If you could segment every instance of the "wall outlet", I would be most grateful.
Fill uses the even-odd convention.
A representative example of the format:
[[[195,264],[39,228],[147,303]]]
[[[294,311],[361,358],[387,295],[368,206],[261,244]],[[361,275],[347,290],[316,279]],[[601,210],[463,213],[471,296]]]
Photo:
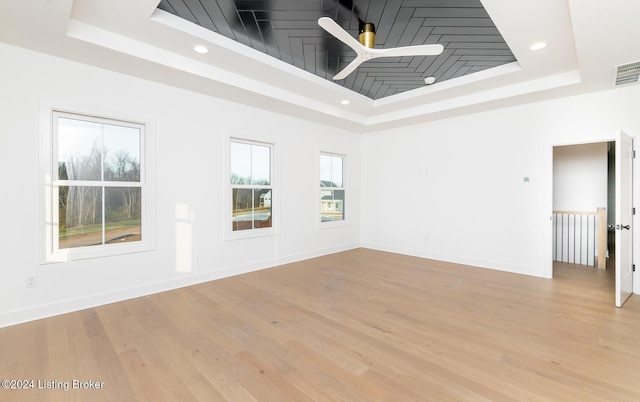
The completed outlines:
[[[32,287],[37,287],[38,283],[38,276],[36,275],[27,275],[25,281],[25,287],[29,288]]]

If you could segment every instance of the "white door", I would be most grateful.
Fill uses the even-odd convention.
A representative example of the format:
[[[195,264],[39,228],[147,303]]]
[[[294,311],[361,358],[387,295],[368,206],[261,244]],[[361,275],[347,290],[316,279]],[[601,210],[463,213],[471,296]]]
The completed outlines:
[[[615,284],[616,306],[620,308],[631,294],[633,289],[632,250],[632,181],[633,143],[630,136],[620,132],[616,141],[616,154],[615,158],[616,172],[616,212],[615,257],[616,261],[615,268]]]

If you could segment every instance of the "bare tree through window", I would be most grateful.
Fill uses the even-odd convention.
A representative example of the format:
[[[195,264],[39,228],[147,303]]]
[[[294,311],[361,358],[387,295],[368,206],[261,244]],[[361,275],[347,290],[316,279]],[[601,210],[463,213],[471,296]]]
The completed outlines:
[[[61,113],[56,115],[57,123],[56,138],[58,185],[58,232],[59,249],[102,245],[122,242],[141,241],[142,231],[141,132],[142,128],[138,125]]]

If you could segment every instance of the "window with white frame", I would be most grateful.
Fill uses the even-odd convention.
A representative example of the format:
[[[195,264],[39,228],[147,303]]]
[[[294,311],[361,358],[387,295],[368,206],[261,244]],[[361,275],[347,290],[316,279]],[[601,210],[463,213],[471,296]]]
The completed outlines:
[[[258,231],[273,227],[273,195],[274,191],[272,174],[273,170],[273,144],[235,139],[231,139],[230,148],[230,183],[231,187],[232,217],[231,221],[232,231]]]
[[[49,216],[53,223],[49,250],[54,254],[64,253],[88,257],[117,254],[134,250],[123,250],[122,245],[142,245],[145,236],[143,231],[146,208],[144,150],[145,126],[142,124],[57,111],[53,111],[52,151],[52,182],[50,198],[52,206]]]
[[[340,155],[327,153],[320,153],[320,222],[345,221],[345,198],[344,175],[344,155]]]

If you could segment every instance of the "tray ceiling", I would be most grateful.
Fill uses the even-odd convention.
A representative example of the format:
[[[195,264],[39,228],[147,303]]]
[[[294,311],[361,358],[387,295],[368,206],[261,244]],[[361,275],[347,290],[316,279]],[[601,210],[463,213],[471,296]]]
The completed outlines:
[[[441,55],[376,59],[365,63],[347,78],[336,83],[373,99],[378,99],[423,87],[425,78],[431,76],[440,82],[516,61],[515,57],[479,0],[364,0],[360,1],[294,0],[161,0],[158,8],[328,80],[353,60],[355,54],[350,48],[331,36],[318,26],[317,20],[324,16],[331,17],[356,38],[361,21],[374,23],[377,31],[376,47],[381,48],[439,43],[446,48]]]
[[[479,0],[492,21],[488,27],[486,16],[457,16],[463,20],[442,25],[428,23],[449,19],[435,13],[451,8],[458,12],[479,13],[477,0],[441,0],[436,4],[430,0],[389,2],[376,19],[380,46],[388,47],[389,37],[397,37],[397,44],[412,44],[407,34],[433,25],[430,35],[439,35],[438,41],[468,65],[475,65],[477,72],[447,78],[443,72],[436,84],[428,86],[418,81],[418,88],[373,99],[351,89],[347,85],[373,86],[364,81],[377,79],[367,61],[352,82],[334,83],[331,79],[333,71],[322,77],[300,68],[305,60],[304,53],[298,66],[282,61],[282,55],[271,56],[267,46],[261,51],[159,8],[160,0],[45,0],[39,1],[0,1],[0,45],[16,46],[221,99],[353,132],[368,133],[474,113],[592,92],[613,89],[614,67],[640,60],[640,37],[637,33],[637,17],[640,13],[640,3],[636,0],[612,0],[611,6],[604,7],[582,0]],[[206,3],[202,0],[188,0],[191,6],[197,3],[205,10],[213,5],[230,15],[226,26],[233,32],[232,21],[242,21],[240,10],[268,10],[270,15],[279,15],[279,9],[295,2],[314,8],[293,14],[314,12],[315,16],[307,21],[296,15],[280,14],[282,19],[311,27],[325,40],[338,41],[316,28],[316,16],[325,15],[335,18],[355,36],[357,17],[346,17],[334,1],[296,0],[257,3],[253,2],[235,3]],[[493,55],[462,54],[474,50],[509,50],[517,61],[488,64]],[[351,5],[341,2],[341,7],[372,19],[373,4],[354,0]],[[408,24],[394,24],[405,8],[413,8]],[[531,45],[542,40],[549,45],[540,51],[531,51]],[[207,55],[194,52],[195,44],[206,45],[210,51]],[[437,70],[446,68],[446,61],[436,59]],[[271,16],[273,35],[277,35],[277,20]],[[488,29],[497,35],[499,41],[486,37]],[[397,7],[396,13],[384,18],[390,7]],[[621,86],[637,90],[637,82]],[[246,32],[240,37],[251,42],[251,36]],[[419,25],[412,26],[412,19],[422,19]],[[297,42],[307,43],[301,33]],[[385,33],[387,23],[394,28]]]

